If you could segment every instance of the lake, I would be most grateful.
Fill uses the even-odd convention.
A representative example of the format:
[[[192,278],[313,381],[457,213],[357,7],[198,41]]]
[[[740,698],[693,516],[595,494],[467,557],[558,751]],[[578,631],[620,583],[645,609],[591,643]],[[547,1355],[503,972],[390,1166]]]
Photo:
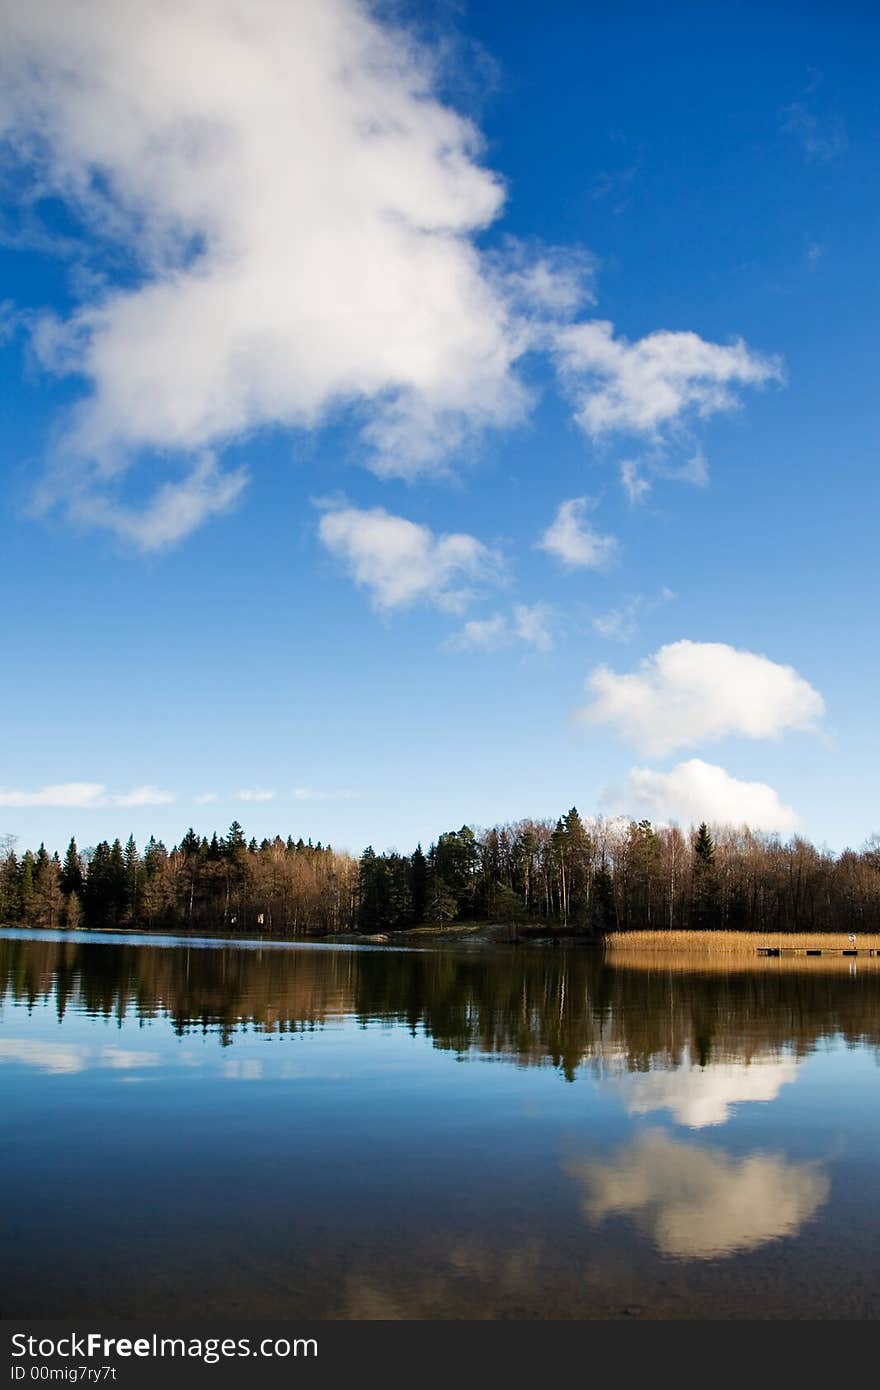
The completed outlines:
[[[597,951],[519,946],[408,950],[9,930],[0,934],[0,1158],[4,1181],[0,1234],[0,1313],[3,1317],[476,1318],[875,1318],[880,1316],[880,1068],[880,960],[606,963]]]

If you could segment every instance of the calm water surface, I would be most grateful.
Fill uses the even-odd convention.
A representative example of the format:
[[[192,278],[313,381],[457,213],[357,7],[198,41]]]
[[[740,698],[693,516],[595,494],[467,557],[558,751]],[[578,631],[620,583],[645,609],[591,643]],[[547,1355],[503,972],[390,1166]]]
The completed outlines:
[[[748,961],[736,969],[605,964],[591,953],[518,948],[421,952],[13,932],[0,933],[0,1316],[213,1316],[323,1318],[879,1317],[880,1313],[880,961]]]

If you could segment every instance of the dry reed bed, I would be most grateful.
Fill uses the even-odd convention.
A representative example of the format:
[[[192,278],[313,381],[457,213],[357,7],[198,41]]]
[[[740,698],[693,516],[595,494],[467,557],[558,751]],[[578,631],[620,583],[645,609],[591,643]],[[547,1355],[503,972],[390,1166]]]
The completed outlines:
[[[614,957],[676,954],[680,956],[741,956],[756,957],[759,948],[842,950],[851,948],[847,933],[781,933],[773,931],[714,931],[664,930],[611,933],[606,940],[606,948]],[[855,946],[857,950],[880,949],[880,934],[857,934]]]

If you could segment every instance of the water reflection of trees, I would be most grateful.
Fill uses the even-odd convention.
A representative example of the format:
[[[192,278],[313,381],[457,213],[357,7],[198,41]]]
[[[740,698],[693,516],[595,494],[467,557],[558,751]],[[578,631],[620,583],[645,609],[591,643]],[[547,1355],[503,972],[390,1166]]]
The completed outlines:
[[[74,939],[62,941],[0,940],[0,994],[30,1005],[51,1000],[61,1019],[69,1007],[89,1014],[146,1021],[160,1016],[169,1019],[180,1034],[195,1030],[218,1032],[228,1038],[244,1027],[276,1032],[303,1031],[351,1011],[356,957],[349,952],[269,951],[231,947],[157,946],[83,942]]]
[[[67,1008],[118,1019],[168,1018],[180,1034],[195,1029],[218,1032],[228,1040],[242,1027],[281,1032],[305,1030],[351,1014],[365,1022],[391,1019],[426,1034],[438,1048],[504,1056],[525,1065],[553,1065],[570,1078],[583,1062],[602,1067],[609,1059],[631,1071],[761,1057],[785,1051],[800,1057],[832,1035],[880,1047],[880,972],[871,969],[844,976],[810,961],[801,971],[697,970],[690,972],[615,967],[592,951],[515,949],[422,952],[208,948],[0,938],[0,995],[31,1005],[48,1000],[62,1018]]]

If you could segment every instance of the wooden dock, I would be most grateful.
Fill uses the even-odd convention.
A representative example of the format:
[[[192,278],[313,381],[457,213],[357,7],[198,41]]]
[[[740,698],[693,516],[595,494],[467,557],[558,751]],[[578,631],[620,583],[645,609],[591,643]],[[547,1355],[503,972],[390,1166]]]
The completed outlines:
[[[797,957],[801,956],[816,957],[873,957],[880,954],[875,948],[816,948],[765,946],[756,948],[758,955],[769,957]]]

